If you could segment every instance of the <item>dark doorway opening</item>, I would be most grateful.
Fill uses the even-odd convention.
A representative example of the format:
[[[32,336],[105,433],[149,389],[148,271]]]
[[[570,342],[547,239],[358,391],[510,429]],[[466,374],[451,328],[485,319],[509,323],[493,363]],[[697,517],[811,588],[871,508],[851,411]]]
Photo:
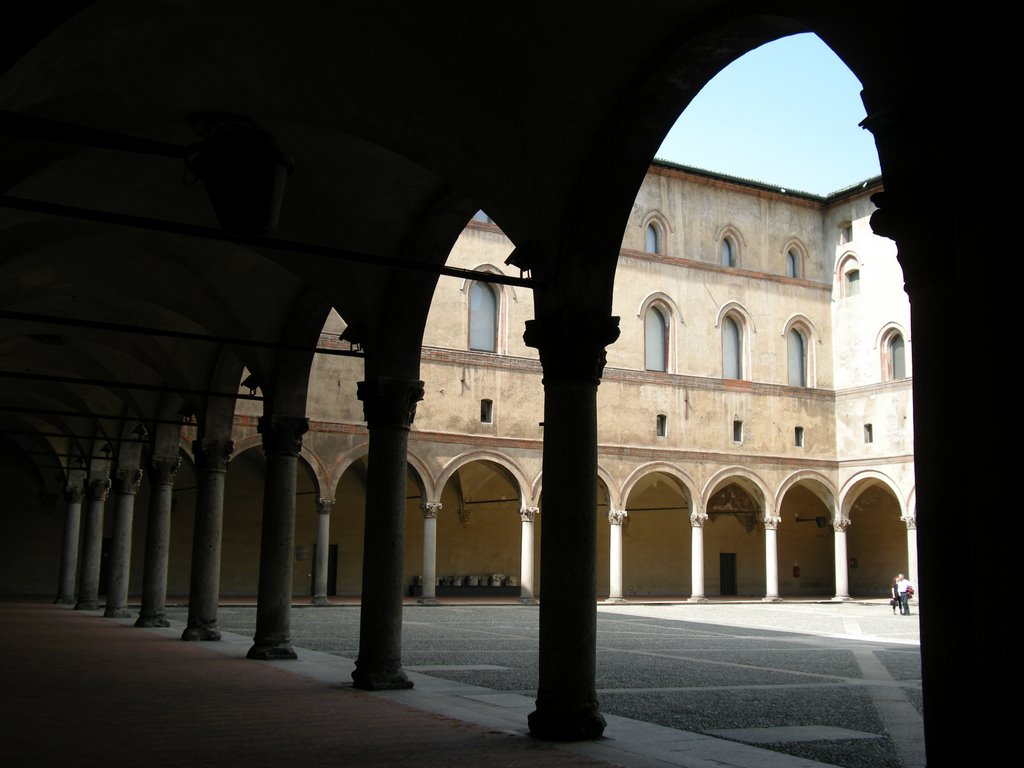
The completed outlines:
[[[736,553],[720,553],[720,594],[724,596],[733,596],[738,594],[736,574]]]

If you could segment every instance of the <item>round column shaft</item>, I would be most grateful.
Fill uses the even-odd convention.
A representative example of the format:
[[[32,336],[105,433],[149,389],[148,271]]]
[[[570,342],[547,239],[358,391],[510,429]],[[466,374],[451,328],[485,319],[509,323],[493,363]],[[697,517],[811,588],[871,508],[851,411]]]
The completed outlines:
[[[422,605],[437,605],[436,592],[436,556],[437,534],[437,516],[443,506],[440,502],[424,502],[421,507],[424,517],[422,594],[418,601]]]
[[[188,622],[181,639],[188,641],[220,641],[220,632],[217,627],[224,489],[227,467],[233,444],[230,440],[195,441],[193,447],[197,472],[197,491],[193,539]]]
[[[292,593],[295,499],[297,458],[301,448],[301,437],[308,429],[308,420],[304,418],[277,416],[264,417],[258,421],[267,459],[262,524],[256,631],[253,645],[246,656],[251,659],[294,659],[298,656],[290,644],[290,613]]]
[[[704,546],[703,527],[709,518],[706,512],[695,511],[690,514],[691,530],[691,595],[688,602],[706,602],[704,570]]]
[[[322,606],[330,604],[327,594],[328,583],[330,519],[330,513],[335,499],[322,498],[317,501],[317,532],[316,559],[314,565],[314,592],[312,600],[313,605]]]
[[[144,473],[138,469],[121,469],[116,472],[113,482],[114,504],[106,602],[104,616],[110,618],[126,618],[130,616],[127,606],[131,553],[131,545],[135,499]]]
[[[180,457],[154,457],[152,463],[149,506],[147,519],[142,596],[140,614],[134,625],[141,627],[169,627],[169,622],[166,617],[166,600],[172,501],[174,480],[181,461]]]
[[[83,538],[80,564],[78,601],[74,606],[76,610],[95,610],[99,608],[98,593],[102,553],[103,521],[104,506],[110,492],[111,482],[108,478],[88,480],[86,492],[86,506],[83,523]]]
[[[75,605],[75,583],[78,560],[78,554],[81,518],[81,508],[84,489],[80,486],[73,486],[69,485],[65,491],[65,521],[61,555],[58,591],[55,604]]]

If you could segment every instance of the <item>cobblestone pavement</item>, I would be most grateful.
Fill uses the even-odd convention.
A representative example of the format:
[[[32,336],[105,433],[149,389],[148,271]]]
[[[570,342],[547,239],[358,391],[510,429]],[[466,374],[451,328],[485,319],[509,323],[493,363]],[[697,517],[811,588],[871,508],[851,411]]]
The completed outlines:
[[[598,697],[609,723],[603,740],[566,746],[578,754],[638,768],[651,765],[731,765],[761,768],[833,765],[845,768],[918,768],[925,765],[921,708],[921,675],[917,616],[893,616],[886,601],[838,603],[602,604],[598,610]],[[417,686],[412,690],[379,695],[455,718],[523,734],[536,689],[538,606],[448,604],[404,607],[403,662]],[[352,604],[323,607],[297,606],[291,613],[292,642],[301,655],[298,662],[272,662],[286,666],[335,659],[334,671],[309,671],[342,684],[350,682],[351,662],[358,653],[359,609]],[[252,642],[256,612],[254,606],[225,606],[219,610],[220,627],[241,645]],[[173,609],[169,618],[180,623],[187,618],[187,609]]]

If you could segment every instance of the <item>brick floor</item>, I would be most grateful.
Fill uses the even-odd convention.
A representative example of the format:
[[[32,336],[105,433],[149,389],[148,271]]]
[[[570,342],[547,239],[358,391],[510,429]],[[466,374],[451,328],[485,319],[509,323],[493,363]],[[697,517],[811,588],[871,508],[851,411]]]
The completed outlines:
[[[346,683],[326,684],[277,668],[220,654],[201,643],[181,642],[88,612],[37,602],[0,600],[0,762],[11,768],[49,768],[203,766],[259,768],[263,766],[444,766],[448,768],[532,768],[572,766],[606,767],[610,764],[573,754],[522,735],[498,732],[418,710],[358,691]]]

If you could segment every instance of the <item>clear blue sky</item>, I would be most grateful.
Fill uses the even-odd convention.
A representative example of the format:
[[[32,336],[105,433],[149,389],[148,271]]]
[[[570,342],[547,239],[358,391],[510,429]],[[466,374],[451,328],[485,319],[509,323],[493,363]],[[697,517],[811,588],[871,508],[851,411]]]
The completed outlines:
[[[719,73],[694,99],[666,138],[656,157],[660,159],[824,196],[880,173],[878,159],[871,133],[857,125],[866,115],[860,98],[861,84],[843,62],[815,35],[801,34],[770,43],[750,52]]]

